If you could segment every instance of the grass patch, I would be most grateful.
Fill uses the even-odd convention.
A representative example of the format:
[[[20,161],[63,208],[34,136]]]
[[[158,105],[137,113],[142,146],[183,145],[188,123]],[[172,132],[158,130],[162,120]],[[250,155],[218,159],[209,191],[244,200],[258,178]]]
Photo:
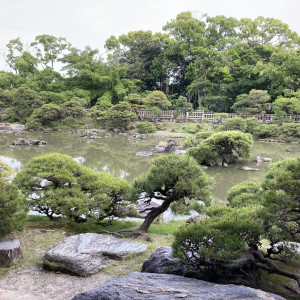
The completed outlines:
[[[105,220],[105,221],[100,224],[94,223],[96,222],[77,223],[65,221],[64,223],[65,225],[65,229],[69,232],[75,234],[88,232],[99,233],[102,231],[117,232],[121,230],[129,229],[134,229],[138,227],[140,223],[139,222],[129,221],[116,220],[111,222]]]
[[[58,222],[62,219],[60,218],[55,218],[51,220],[50,218],[46,216],[34,215],[27,215],[26,222]]]
[[[126,275],[132,272],[140,272],[144,261],[149,257],[156,248],[163,246],[171,246],[173,240],[173,236],[171,235],[151,234],[142,237],[139,241],[148,244],[148,248],[144,253],[130,256],[123,260],[114,262],[102,270],[106,274],[114,277],[118,277]],[[151,239],[151,242],[147,241],[147,240]]]
[[[186,220],[176,220],[178,221],[174,221],[164,222],[159,224],[155,224],[155,223],[151,225],[148,231],[148,233],[153,234],[172,234],[176,231],[177,231],[180,226],[185,225]]]

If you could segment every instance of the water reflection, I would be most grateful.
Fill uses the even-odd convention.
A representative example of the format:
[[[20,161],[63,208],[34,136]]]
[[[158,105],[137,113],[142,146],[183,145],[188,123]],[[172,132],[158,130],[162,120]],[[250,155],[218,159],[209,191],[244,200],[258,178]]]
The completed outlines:
[[[139,151],[150,151],[159,142],[154,138],[150,138],[140,141],[130,141],[127,136],[116,135],[106,139],[103,134],[100,139],[91,140],[74,135],[64,133],[46,134],[32,132],[26,133],[25,137],[45,140],[49,143],[44,147],[32,146],[22,146],[10,147],[11,143],[17,138],[14,134],[0,134],[0,159],[9,165],[17,172],[27,164],[30,158],[50,153],[57,152],[69,155],[79,162],[86,166],[91,168],[97,172],[106,171],[114,176],[125,179],[131,183],[135,178],[149,169],[151,157],[146,157],[136,156],[135,153]],[[258,164],[251,161],[228,166],[227,168],[221,167],[214,167],[206,170],[207,174],[214,178],[216,183],[213,189],[214,204],[224,204],[228,190],[233,186],[245,180],[262,181],[269,167],[269,163],[264,163]],[[251,153],[251,159],[257,156],[271,157],[274,163],[287,157],[295,157],[299,156],[300,145],[272,143],[256,142],[253,147]],[[258,168],[260,171],[243,171],[242,167],[246,165],[253,168]],[[284,151],[288,147],[292,152]]]
[[[6,164],[10,166],[15,172],[19,172],[20,171],[22,166],[21,162],[13,158],[0,155],[0,161],[1,161]]]

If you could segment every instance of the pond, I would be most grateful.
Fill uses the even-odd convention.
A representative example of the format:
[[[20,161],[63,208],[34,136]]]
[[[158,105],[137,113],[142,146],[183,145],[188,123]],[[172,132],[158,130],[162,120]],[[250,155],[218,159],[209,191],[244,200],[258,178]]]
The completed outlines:
[[[0,159],[11,166],[17,172],[29,162],[30,158],[50,153],[57,152],[70,155],[84,165],[91,168],[97,172],[102,171],[106,171],[114,176],[125,179],[129,182],[133,182],[135,178],[149,169],[150,165],[150,159],[159,154],[154,154],[149,157],[136,156],[136,151],[151,151],[154,146],[163,138],[159,137],[149,137],[145,140],[130,140],[128,135],[114,135],[105,138],[105,134],[99,134],[99,139],[90,139],[82,137],[78,134],[71,134],[66,132],[52,133],[28,132],[20,137],[44,140],[48,143],[44,146],[11,146],[12,142],[19,137],[14,134],[10,134],[0,133]],[[251,151],[251,159],[249,162],[242,162],[226,167],[214,167],[208,168],[205,172],[215,180],[215,184],[213,188],[213,203],[219,205],[224,205],[228,190],[233,186],[245,180],[262,181],[269,167],[269,163],[263,163],[259,164],[251,161],[258,155],[272,158],[273,163],[288,157],[295,157],[300,156],[300,145],[295,144],[256,142]],[[245,171],[241,168],[246,165],[250,167],[259,169],[259,171]],[[286,152],[286,148],[290,148],[291,152]]]

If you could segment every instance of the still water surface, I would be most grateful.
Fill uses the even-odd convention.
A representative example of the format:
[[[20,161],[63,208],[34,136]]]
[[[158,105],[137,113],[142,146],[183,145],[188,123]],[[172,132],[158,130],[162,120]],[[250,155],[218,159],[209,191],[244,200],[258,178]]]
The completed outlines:
[[[77,134],[61,133],[51,133],[47,134],[30,132],[23,135],[24,138],[31,138],[45,140],[48,144],[45,146],[20,146],[12,147],[11,143],[18,137],[13,134],[0,134],[0,159],[14,168],[16,172],[23,168],[29,161],[33,157],[55,152],[66,154],[71,156],[84,165],[98,171],[106,171],[117,177],[126,179],[128,182],[132,182],[135,178],[149,169],[151,158],[158,155],[154,153],[152,157],[143,157],[134,155],[138,151],[150,151],[162,138],[151,137],[146,140],[130,141],[129,136],[117,135],[110,137],[106,137],[100,134],[98,139],[93,140],[81,137]],[[226,167],[212,167],[205,171],[210,176],[214,178],[215,182],[213,189],[213,198],[215,204],[225,204],[226,194],[231,187],[245,180],[262,181],[269,167],[268,163],[259,164],[252,162],[252,159],[258,155],[272,158],[274,163],[287,157],[300,157],[300,145],[291,144],[256,142],[251,151],[251,160],[248,162],[243,162]],[[259,171],[243,171],[241,167],[246,166],[259,169]],[[292,152],[286,152],[285,148],[289,148]]]

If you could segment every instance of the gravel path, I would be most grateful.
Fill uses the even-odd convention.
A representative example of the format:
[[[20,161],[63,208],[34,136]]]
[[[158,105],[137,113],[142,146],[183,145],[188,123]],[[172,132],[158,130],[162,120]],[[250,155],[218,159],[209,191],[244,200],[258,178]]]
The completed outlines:
[[[0,278],[0,288],[8,290],[12,290],[24,293],[28,293],[36,296],[40,296],[50,300],[67,300],[80,293],[98,287],[108,280],[113,278],[101,272],[88,277],[78,277],[65,274],[45,271],[36,266],[32,268],[19,270],[13,270],[3,278]]]

